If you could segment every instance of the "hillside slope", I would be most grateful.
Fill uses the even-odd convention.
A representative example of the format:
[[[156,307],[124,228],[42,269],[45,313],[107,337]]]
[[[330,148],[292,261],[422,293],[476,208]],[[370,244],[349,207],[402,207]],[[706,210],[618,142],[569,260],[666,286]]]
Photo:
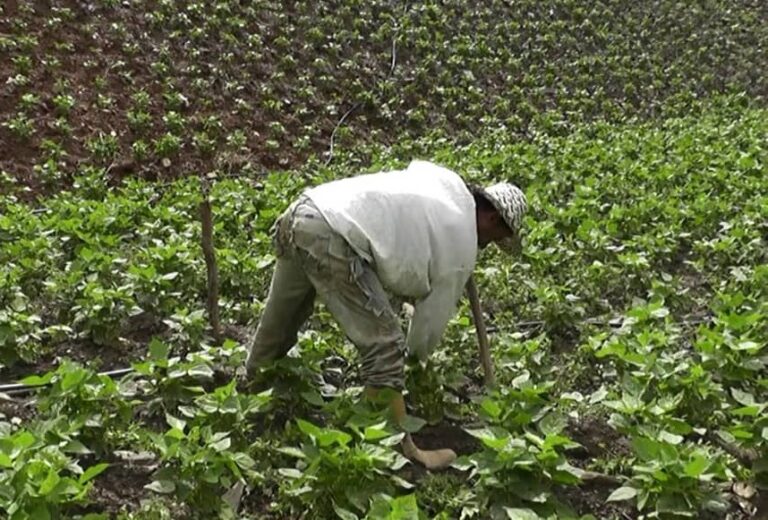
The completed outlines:
[[[351,110],[337,132],[336,144],[349,148],[362,142],[386,144],[435,132],[464,142],[491,127],[501,127],[524,138],[534,129],[563,134],[575,121],[655,116],[669,106],[685,107],[689,100],[734,89],[762,100],[768,87],[762,76],[768,68],[768,4],[761,1],[714,0],[697,2],[611,0],[584,3],[571,0],[480,1],[469,4],[459,1],[401,2],[234,0],[212,2],[117,0],[55,2],[13,1],[0,16],[0,180],[7,190],[16,182],[51,191],[88,167],[108,168],[110,179],[137,174],[151,178],[212,171],[296,167],[312,153],[326,154],[336,124]]]

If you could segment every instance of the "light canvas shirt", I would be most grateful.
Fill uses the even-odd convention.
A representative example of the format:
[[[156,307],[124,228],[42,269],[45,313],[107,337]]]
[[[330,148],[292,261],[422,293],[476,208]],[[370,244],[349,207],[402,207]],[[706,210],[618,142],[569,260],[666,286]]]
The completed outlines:
[[[306,193],[334,230],[346,239],[353,249],[373,266],[383,286],[391,293],[414,301],[414,312],[409,328],[406,341],[410,353],[424,360],[439,342],[448,322],[454,314],[468,278],[474,267],[478,250],[474,199],[461,178],[452,171],[425,161],[413,161],[406,169],[364,175],[335,181],[310,189]]]

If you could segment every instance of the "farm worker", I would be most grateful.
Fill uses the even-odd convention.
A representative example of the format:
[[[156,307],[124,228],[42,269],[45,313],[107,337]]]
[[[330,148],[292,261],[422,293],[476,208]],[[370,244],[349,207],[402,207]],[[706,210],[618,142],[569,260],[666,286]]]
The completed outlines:
[[[274,242],[277,260],[263,314],[249,348],[246,368],[249,378],[265,363],[283,357],[296,342],[298,331],[311,314],[316,296],[324,303],[358,351],[366,398],[385,400],[396,423],[400,423],[407,417],[403,394],[405,356],[424,361],[439,342],[475,266],[478,249],[495,242],[502,250],[519,250],[521,222],[527,207],[523,193],[514,185],[502,182],[484,189],[467,185],[458,174],[430,162],[412,161],[406,169],[362,175],[326,183],[305,191],[276,221]],[[457,456],[451,449],[419,450],[409,435],[403,437],[403,454],[432,470],[448,467]],[[406,336],[389,298],[413,302],[414,309]]]

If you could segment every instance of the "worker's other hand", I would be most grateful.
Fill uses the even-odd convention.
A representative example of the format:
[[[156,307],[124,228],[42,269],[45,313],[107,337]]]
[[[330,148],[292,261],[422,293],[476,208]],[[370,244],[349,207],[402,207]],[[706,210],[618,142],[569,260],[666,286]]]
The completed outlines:
[[[401,444],[403,448],[403,452],[407,459],[418,461],[429,470],[440,470],[448,468],[457,458],[456,454],[452,449],[423,450],[419,449],[414,443],[410,434],[406,434]]]

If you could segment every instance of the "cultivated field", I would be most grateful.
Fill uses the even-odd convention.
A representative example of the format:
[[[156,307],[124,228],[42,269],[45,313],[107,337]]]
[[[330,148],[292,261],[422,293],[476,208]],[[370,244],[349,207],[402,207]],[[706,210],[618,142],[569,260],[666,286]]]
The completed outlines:
[[[756,1],[654,2],[548,0],[460,2],[215,2],[7,1],[0,17],[0,393],[0,513],[11,520],[72,518],[167,519],[187,518],[502,519],[768,518],[761,496],[768,494],[768,113],[768,4]],[[407,367],[409,427],[423,448],[451,447],[461,456],[450,470],[431,474],[401,457],[398,434],[361,400],[356,352],[321,305],[289,357],[270,369],[272,384],[255,389],[238,377],[251,329],[261,312],[274,261],[269,230],[276,216],[305,188],[331,179],[406,165],[413,157],[433,160],[480,184],[503,179],[519,183],[529,200],[524,253],[519,258],[483,251],[475,273],[488,322],[497,386],[485,390],[468,303],[464,301],[427,367]],[[206,306],[208,291],[199,209],[205,193],[212,209],[223,337],[213,335]],[[238,512],[230,509],[224,495],[241,478],[248,484]]]

